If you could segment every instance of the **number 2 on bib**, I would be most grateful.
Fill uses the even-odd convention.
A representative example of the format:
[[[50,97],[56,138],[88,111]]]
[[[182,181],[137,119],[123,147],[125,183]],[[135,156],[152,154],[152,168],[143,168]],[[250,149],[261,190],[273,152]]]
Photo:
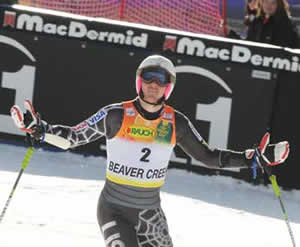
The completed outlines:
[[[144,148],[140,151],[143,153],[144,153],[140,160],[141,161],[145,162],[149,162],[149,159],[148,158],[151,153],[151,150],[148,148]]]

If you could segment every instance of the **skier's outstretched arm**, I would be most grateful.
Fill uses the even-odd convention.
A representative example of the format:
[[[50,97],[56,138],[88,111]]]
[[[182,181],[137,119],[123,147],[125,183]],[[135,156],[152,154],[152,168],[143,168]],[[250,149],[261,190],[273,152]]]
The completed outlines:
[[[30,101],[24,101],[25,111],[24,115],[19,106],[13,106],[11,109],[11,114],[14,121],[21,131],[28,133],[37,141],[45,141],[51,144],[64,149],[72,148],[92,142],[105,135],[108,136],[112,135],[117,131],[118,125],[116,119],[123,119],[119,111],[116,115],[112,109],[119,109],[117,106],[110,105],[101,109],[89,118],[74,126],[56,125],[51,125],[40,119],[40,115],[36,113]],[[106,122],[111,122],[116,121],[115,128],[108,128],[105,126]],[[112,113],[108,114],[108,113],[112,110]]]
[[[51,125],[47,124],[47,129],[46,133],[49,133],[58,136],[60,136],[70,141],[71,145],[71,148],[86,144],[97,140],[103,136],[105,136],[109,139],[114,136],[120,129],[123,117],[123,107],[119,104],[112,104],[102,108],[93,115],[87,119],[72,127],[67,126],[63,125]]]
[[[260,146],[254,149],[249,149],[239,152],[231,150],[223,150],[216,148],[214,149],[208,146],[205,140],[200,135],[187,117],[176,110],[176,133],[177,143],[186,153],[202,163],[207,167],[212,168],[251,168],[253,164],[253,159],[257,158],[261,159],[260,164],[267,164],[270,166],[284,162],[289,153],[289,145],[287,141],[282,142],[275,144],[269,144],[269,136],[262,139]]]

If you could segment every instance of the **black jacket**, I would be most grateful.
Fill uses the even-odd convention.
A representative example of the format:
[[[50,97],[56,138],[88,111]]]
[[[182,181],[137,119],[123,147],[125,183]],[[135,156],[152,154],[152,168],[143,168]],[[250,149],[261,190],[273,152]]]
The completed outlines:
[[[266,23],[263,16],[255,18],[249,25],[247,35],[247,40],[252,41],[266,43],[280,46],[285,47],[296,48],[300,48],[300,39],[296,27],[292,21],[288,16],[284,10],[278,12],[274,15],[269,18]]]

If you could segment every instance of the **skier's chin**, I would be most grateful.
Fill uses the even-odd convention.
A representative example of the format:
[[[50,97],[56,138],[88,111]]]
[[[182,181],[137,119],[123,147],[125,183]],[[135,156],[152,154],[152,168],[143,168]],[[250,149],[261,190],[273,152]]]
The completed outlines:
[[[147,97],[145,98],[144,99],[146,103],[156,104],[159,100],[157,97]]]

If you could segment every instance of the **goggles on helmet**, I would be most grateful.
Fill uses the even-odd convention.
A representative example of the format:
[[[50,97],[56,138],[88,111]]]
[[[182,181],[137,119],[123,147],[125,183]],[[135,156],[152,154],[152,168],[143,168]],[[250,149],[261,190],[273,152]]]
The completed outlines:
[[[169,73],[163,69],[159,68],[151,67],[153,68],[146,68],[142,70],[141,76],[143,80],[143,82],[147,83],[151,83],[154,80],[156,80],[160,86],[166,86],[171,82]]]

